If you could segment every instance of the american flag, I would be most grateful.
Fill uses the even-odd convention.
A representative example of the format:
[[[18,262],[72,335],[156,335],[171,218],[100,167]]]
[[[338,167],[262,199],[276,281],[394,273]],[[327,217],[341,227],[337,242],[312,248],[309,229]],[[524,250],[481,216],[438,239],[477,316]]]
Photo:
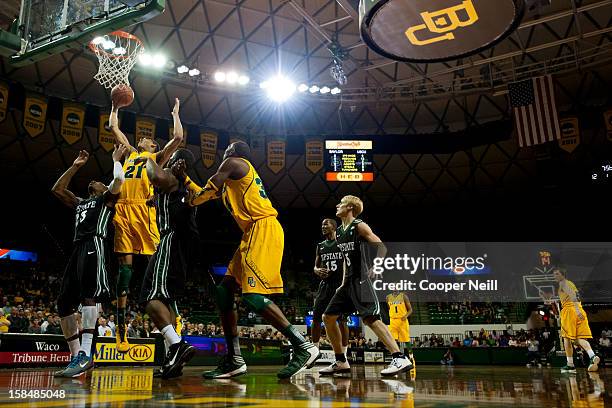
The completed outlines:
[[[520,147],[536,145],[560,139],[561,135],[553,85],[552,76],[548,75],[509,84],[509,90],[510,102],[513,109],[515,127]]]

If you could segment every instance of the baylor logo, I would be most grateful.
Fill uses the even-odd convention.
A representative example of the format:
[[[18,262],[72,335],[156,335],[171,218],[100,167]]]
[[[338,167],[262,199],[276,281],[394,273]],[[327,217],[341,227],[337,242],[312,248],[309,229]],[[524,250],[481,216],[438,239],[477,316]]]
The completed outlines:
[[[256,283],[253,277],[248,277],[248,282],[249,286],[253,287],[253,289],[256,285]]]
[[[419,46],[423,46],[446,40],[454,40],[455,38],[453,31],[461,27],[466,27],[472,25],[478,21],[479,17],[471,0],[465,0],[460,4],[455,6],[432,12],[427,11],[420,13],[425,24],[416,25],[407,29],[405,33],[409,41],[414,45]],[[429,33],[419,33],[426,30]],[[431,38],[431,34],[436,35]]]

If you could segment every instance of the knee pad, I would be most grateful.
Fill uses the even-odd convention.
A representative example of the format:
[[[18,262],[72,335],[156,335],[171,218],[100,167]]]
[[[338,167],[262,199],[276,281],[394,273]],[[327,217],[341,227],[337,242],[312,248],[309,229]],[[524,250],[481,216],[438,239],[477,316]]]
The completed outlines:
[[[233,292],[224,285],[222,284],[215,287],[215,296],[218,307],[221,312],[228,312],[235,309]]]
[[[269,305],[274,303],[271,300],[262,295],[258,294],[245,294],[241,297],[246,306],[252,311],[259,314],[266,309]]]
[[[94,329],[96,324],[97,316],[97,306],[83,306],[81,311],[82,315],[82,323],[83,329]]]
[[[119,265],[119,271],[117,281],[117,289],[116,287],[118,297],[127,295],[129,291],[129,285],[131,278],[133,270],[132,265]]]

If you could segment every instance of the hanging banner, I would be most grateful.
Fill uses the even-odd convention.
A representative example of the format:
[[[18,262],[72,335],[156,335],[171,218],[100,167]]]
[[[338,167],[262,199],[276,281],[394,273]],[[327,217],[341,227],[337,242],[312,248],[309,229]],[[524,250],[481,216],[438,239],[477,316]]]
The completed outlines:
[[[185,148],[187,146],[188,130],[187,126],[183,123],[183,140],[180,146],[181,148]],[[169,140],[172,140],[174,137],[174,127],[170,125],[169,130]]]
[[[580,135],[579,122],[577,117],[568,117],[560,120],[561,137],[558,141],[560,147],[567,152],[572,153],[580,143]]]
[[[155,136],[156,124],[155,119],[143,117],[137,117],[135,127],[135,141],[137,146],[139,142],[142,138],[147,138],[155,141]]]
[[[60,133],[66,142],[71,145],[78,141],[82,138],[85,115],[85,107],[81,105],[67,102],[63,102],[63,107]]]
[[[109,125],[109,113],[101,113],[99,118],[98,137],[98,142],[103,149],[108,152],[112,151],[114,147],[115,139],[113,134]]]
[[[307,141],[305,147],[305,154],[306,168],[314,174],[321,170],[323,166],[323,161],[324,149],[322,141]]]
[[[216,158],[217,149],[218,141],[218,136],[215,132],[207,131],[202,131],[200,134],[201,147],[202,161],[205,167],[209,168],[215,164]]]
[[[46,98],[40,95],[31,94],[26,96],[23,118],[23,126],[26,132],[33,138],[38,136],[44,132],[46,119],[47,107],[47,102]]]
[[[609,110],[604,113],[604,117],[606,125],[607,135],[607,139],[612,142],[612,109],[610,110]]]
[[[267,147],[267,163],[268,167],[273,173],[278,174],[285,166],[285,149],[286,145],[285,141],[269,141]]]
[[[8,107],[8,103],[9,87],[7,83],[1,82],[0,83],[0,122],[4,121],[7,115]]]

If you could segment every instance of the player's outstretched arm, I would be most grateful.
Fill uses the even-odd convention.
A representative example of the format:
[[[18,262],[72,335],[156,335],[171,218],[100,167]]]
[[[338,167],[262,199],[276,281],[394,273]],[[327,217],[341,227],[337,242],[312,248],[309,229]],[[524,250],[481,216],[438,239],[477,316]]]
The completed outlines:
[[[171,171],[167,171],[161,168],[156,162],[150,157],[146,159],[146,167],[147,175],[149,179],[152,184],[163,192],[170,192],[175,190],[178,186],[178,182],[177,178],[173,175]]]
[[[75,195],[67,188],[74,175],[88,160],[89,156],[88,152],[81,150],[78,156],[74,161],[72,166],[65,171],[56,182],[52,188],[52,193],[66,205],[72,208],[74,208],[83,200]]]
[[[108,187],[109,193],[112,195],[116,195],[120,193],[123,184],[125,180],[125,177],[121,160],[127,155],[128,149],[123,145],[116,145],[112,154],[113,163],[113,179]]]
[[[121,131],[119,127],[118,114],[118,109],[113,104],[109,118],[109,125],[113,134],[115,138],[116,143],[120,144],[124,146],[131,152],[137,151],[130,143],[125,134]]]
[[[241,160],[230,157],[223,161],[217,171],[207,182],[204,188],[199,193],[195,195],[190,202],[190,205],[195,206],[200,205],[211,200],[221,198],[221,189],[228,178],[241,170],[238,168],[243,164]]]
[[[156,156],[156,160],[159,165],[163,167],[166,162],[168,161],[171,156],[181,145],[183,141],[184,137],[182,124],[180,120],[179,112],[180,106],[180,102],[178,98],[175,98],[175,103],[174,107],[172,111],[173,123],[173,137]]]

